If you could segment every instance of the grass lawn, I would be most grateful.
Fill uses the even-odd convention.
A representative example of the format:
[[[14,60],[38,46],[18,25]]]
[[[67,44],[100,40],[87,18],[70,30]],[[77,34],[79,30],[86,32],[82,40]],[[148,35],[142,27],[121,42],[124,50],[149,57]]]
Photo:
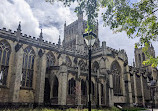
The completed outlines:
[[[62,111],[64,110],[58,109],[41,108],[31,109],[27,108],[21,108],[17,109],[0,109],[0,111]],[[113,107],[109,109],[92,109],[92,111],[140,111],[141,109],[141,111],[146,109],[142,108],[125,108],[121,110],[115,107]],[[71,109],[65,109],[64,111],[88,111],[88,109],[83,109],[81,110],[77,109],[73,109],[69,108]]]

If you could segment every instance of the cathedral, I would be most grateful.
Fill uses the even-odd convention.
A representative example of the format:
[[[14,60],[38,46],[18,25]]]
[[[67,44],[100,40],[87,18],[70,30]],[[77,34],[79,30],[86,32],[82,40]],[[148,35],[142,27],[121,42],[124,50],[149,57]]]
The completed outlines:
[[[21,24],[18,25],[17,31],[6,30],[6,28],[0,29],[0,106],[5,106],[10,105],[17,106],[21,105],[28,106],[35,104],[40,105],[63,106],[68,107],[72,107],[80,105],[87,107],[88,103],[88,65],[89,67],[88,60],[88,49],[83,38],[83,33],[87,26],[87,22],[83,19],[83,15],[79,14],[77,20],[72,23],[68,25],[65,22],[64,27],[64,38],[62,42],[59,36],[58,44],[53,43],[43,40],[42,29],[38,38],[32,37],[21,33]],[[141,48],[135,49],[135,59],[132,66],[128,65],[128,58],[126,53],[124,49],[120,50],[116,50],[111,48],[107,46],[104,40],[101,45],[98,35],[98,23],[94,31],[94,33],[97,35],[94,46],[92,48],[92,62],[91,66],[92,68],[91,72],[92,72],[91,82],[92,106],[95,107],[98,105],[101,107],[110,107],[119,105],[131,107],[135,105],[143,107],[146,107],[152,103],[156,106],[158,106],[158,88],[155,87],[153,91],[148,84],[153,80],[157,81],[158,77],[158,70],[149,66],[144,66],[141,62],[147,59]],[[149,49],[149,53],[154,56],[155,56],[154,46],[150,45]]]

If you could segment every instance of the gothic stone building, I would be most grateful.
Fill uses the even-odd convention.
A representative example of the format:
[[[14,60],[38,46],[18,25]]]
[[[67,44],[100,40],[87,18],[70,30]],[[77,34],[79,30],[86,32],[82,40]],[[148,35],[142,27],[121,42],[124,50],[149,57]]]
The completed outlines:
[[[6,30],[6,28],[0,29],[0,105],[16,104],[20,104],[24,105],[36,103],[40,105],[40,104],[49,103],[52,105],[64,105],[68,106],[81,105],[87,105],[88,101],[88,49],[82,36],[85,28],[86,28],[86,22],[81,14],[76,21],[69,25],[64,24],[64,39],[61,46],[61,42],[60,37],[58,44],[51,43],[43,40],[42,30],[38,39],[21,33],[21,25],[18,26],[17,31]],[[143,48],[135,49],[135,61],[132,66],[128,66],[128,58],[125,50],[116,50],[106,46],[106,42],[102,42],[101,47],[98,35],[98,23],[94,31],[97,36],[97,38],[92,50],[92,79],[91,83],[92,95],[92,105],[95,106],[98,104],[101,106],[108,106],[110,107],[118,104],[121,105],[132,106],[134,102],[139,105],[144,106],[150,103],[151,101],[149,86],[146,84],[153,79],[156,80],[158,79],[157,73],[158,75],[157,69],[152,68],[149,66],[143,66],[141,62],[147,58],[142,51]],[[155,57],[155,52],[152,45],[150,48],[150,53]],[[157,91],[155,94],[155,104],[158,104]]]

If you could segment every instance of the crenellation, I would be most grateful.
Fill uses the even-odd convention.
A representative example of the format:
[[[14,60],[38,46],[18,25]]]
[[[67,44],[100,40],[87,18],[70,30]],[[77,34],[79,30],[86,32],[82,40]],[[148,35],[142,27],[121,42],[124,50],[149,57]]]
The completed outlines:
[[[84,87],[87,83],[88,79],[88,65],[89,67],[88,58],[88,49],[84,43],[78,36],[82,36],[82,30],[74,30],[77,32],[71,36],[76,38],[70,38],[63,44],[59,48],[60,42],[56,44],[43,39],[42,28],[39,38],[29,36],[25,34],[20,36],[21,28],[19,23],[19,30],[15,31],[14,36],[10,35],[11,30],[6,31],[6,29],[0,29],[0,37],[9,41],[8,43],[14,48],[15,46],[15,51],[11,50],[13,54],[11,54],[9,62],[16,63],[16,65],[6,66],[10,68],[7,76],[16,76],[12,78],[15,83],[10,82],[14,87],[8,89],[10,97],[14,98],[14,102],[13,100],[5,101],[12,103],[16,102],[20,102],[23,104],[28,103],[37,103],[38,105],[48,103],[52,105],[62,105],[66,106],[69,102],[72,107],[74,102],[76,106],[79,103],[83,105],[87,105],[87,101],[83,100],[88,100],[87,91],[84,96],[82,95],[76,99],[78,99],[76,104],[74,99],[68,91],[77,87],[70,88],[70,84],[72,78],[78,84],[80,88]],[[137,97],[138,93],[143,93],[147,91],[142,91],[138,92],[135,90],[139,89],[144,90],[141,86],[145,87],[147,82],[152,79],[153,73],[155,71],[148,71],[146,68],[150,66],[140,68],[128,65],[128,59],[125,49],[117,50],[110,47],[106,46],[106,42],[102,42],[102,46],[94,45],[92,51],[92,82],[94,87],[92,89],[94,93],[92,97],[92,102],[93,106],[97,105],[97,99],[93,98],[93,97],[100,98],[99,99],[99,106],[105,106],[110,107],[115,105],[113,104],[120,104],[126,106],[132,106],[133,103],[145,103],[147,104],[149,100],[144,97]],[[34,83],[28,88],[24,89],[20,88],[20,84],[25,81],[21,79],[23,69],[23,60],[27,60],[25,55],[25,46],[29,46],[34,47],[32,49],[29,47],[29,50],[33,50],[37,55],[34,60],[32,72],[33,77],[28,78]],[[67,26],[65,22],[64,28],[68,30],[72,28],[81,29],[82,26],[86,24],[86,21],[81,21],[81,19],[74,22]],[[45,92],[48,91],[50,96],[50,97],[46,99]],[[0,97],[2,97],[1,91],[4,94],[5,89],[1,88]],[[141,76],[145,77],[141,82],[137,81],[140,80]],[[85,85],[81,84],[84,79],[85,81]],[[46,87],[47,86],[51,88],[50,92]],[[88,91],[88,85],[84,88]],[[0,103],[6,102],[0,99]],[[98,83],[99,88],[95,88]],[[16,74],[12,75],[13,72],[17,72]],[[19,36],[19,40],[15,38]],[[97,96],[97,90],[99,95],[98,97]],[[8,96],[3,98],[8,99]],[[76,44],[77,48],[73,46]],[[16,55],[16,61],[14,59]],[[14,71],[10,70],[14,68]],[[102,86],[102,91],[100,90]],[[30,56],[34,55],[34,53]],[[31,61],[27,61],[28,63]],[[139,98],[139,102],[137,101]],[[6,80],[9,81],[9,79]],[[142,84],[136,84],[140,83]],[[103,94],[100,93],[103,92]]]
[[[6,31],[6,28],[4,26],[2,30],[5,31]]]

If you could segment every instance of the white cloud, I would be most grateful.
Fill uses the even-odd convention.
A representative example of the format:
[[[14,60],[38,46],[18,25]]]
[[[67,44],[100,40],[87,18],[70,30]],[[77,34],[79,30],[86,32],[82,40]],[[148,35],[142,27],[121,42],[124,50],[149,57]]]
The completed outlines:
[[[22,27],[22,33],[25,33],[32,36],[38,37],[40,33],[40,28],[44,29],[43,30],[43,33],[44,39],[48,41],[57,43],[59,37],[59,33],[61,35],[61,39],[63,39],[63,27],[66,20],[67,24],[67,25],[71,23],[77,19],[76,13],[73,12],[75,7],[78,3],[74,3],[71,7],[64,7],[63,3],[59,2],[55,2],[53,5],[49,3],[44,0],[1,0],[0,8],[0,24],[1,24],[0,28],[4,27],[9,28],[13,30],[16,30],[19,21],[21,21]],[[104,22],[103,22],[102,18],[101,13],[105,11],[105,9],[101,9],[100,11],[99,18],[99,37],[101,42],[106,40],[107,46],[117,49],[125,49],[127,53],[129,61],[129,64],[131,64],[134,57],[134,43],[138,41],[138,38],[134,39],[129,39],[126,34],[125,32],[115,34],[111,31],[109,27],[103,27]],[[158,53],[158,45],[156,41],[153,45],[154,46],[156,51],[156,56]],[[84,18],[86,18],[85,15]]]

